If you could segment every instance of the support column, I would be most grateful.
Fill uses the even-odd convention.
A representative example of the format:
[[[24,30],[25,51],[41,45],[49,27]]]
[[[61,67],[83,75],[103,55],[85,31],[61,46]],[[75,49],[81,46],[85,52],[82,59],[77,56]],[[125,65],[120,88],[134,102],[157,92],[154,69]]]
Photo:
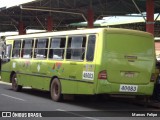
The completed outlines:
[[[152,33],[154,36],[154,0],[146,0],[146,10],[147,14],[146,27],[146,32]]]
[[[53,20],[51,16],[48,16],[47,21],[47,31],[50,32],[53,30]]]
[[[25,29],[23,21],[20,21],[18,27],[19,35],[21,35],[26,34],[26,29]]]
[[[94,13],[92,7],[89,7],[88,12],[87,10],[88,15],[87,13],[88,23],[88,28],[93,28],[94,26]]]

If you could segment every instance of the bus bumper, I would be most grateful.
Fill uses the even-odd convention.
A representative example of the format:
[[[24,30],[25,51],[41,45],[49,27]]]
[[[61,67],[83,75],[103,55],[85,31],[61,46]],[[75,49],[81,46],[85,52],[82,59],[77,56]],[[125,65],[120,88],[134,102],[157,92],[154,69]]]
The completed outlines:
[[[129,84],[118,84],[114,83],[100,84],[98,85],[96,94],[120,94],[135,95],[152,95],[153,93],[154,85],[154,81],[153,83],[145,84],[145,85]],[[123,85],[130,86],[136,86],[137,88],[137,90],[135,91],[125,91],[121,90],[121,86]]]

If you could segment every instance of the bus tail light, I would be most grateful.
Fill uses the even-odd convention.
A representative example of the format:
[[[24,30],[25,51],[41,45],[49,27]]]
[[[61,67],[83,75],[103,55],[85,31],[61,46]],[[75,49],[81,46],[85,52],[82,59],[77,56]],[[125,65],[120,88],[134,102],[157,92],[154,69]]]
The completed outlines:
[[[107,74],[106,70],[102,70],[104,71],[100,71],[98,75],[98,79],[106,80],[107,78]]]
[[[150,82],[154,82],[156,80],[156,76],[153,72],[150,79]]]

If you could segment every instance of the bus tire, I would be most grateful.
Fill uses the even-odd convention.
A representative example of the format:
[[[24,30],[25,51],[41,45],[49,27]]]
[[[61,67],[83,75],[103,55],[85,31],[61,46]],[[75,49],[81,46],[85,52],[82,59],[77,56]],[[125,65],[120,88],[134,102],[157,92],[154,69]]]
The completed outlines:
[[[17,92],[22,90],[22,86],[20,85],[18,85],[17,77],[15,76],[17,76],[15,72],[11,77],[12,87],[13,90]]]
[[[52,80],[50,92],[52,100],[58,102],[60,102],[62,99],[61,88],[61,84],[59,80],[57,79],[59,78],[55,78]]]

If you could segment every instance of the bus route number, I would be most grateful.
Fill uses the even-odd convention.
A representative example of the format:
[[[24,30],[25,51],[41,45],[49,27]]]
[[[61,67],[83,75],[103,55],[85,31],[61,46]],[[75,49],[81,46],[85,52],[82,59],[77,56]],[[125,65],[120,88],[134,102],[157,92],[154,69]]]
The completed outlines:
[[[83,71],[83,79],[92,80],[94,79],[94,72],[91,72]]]

